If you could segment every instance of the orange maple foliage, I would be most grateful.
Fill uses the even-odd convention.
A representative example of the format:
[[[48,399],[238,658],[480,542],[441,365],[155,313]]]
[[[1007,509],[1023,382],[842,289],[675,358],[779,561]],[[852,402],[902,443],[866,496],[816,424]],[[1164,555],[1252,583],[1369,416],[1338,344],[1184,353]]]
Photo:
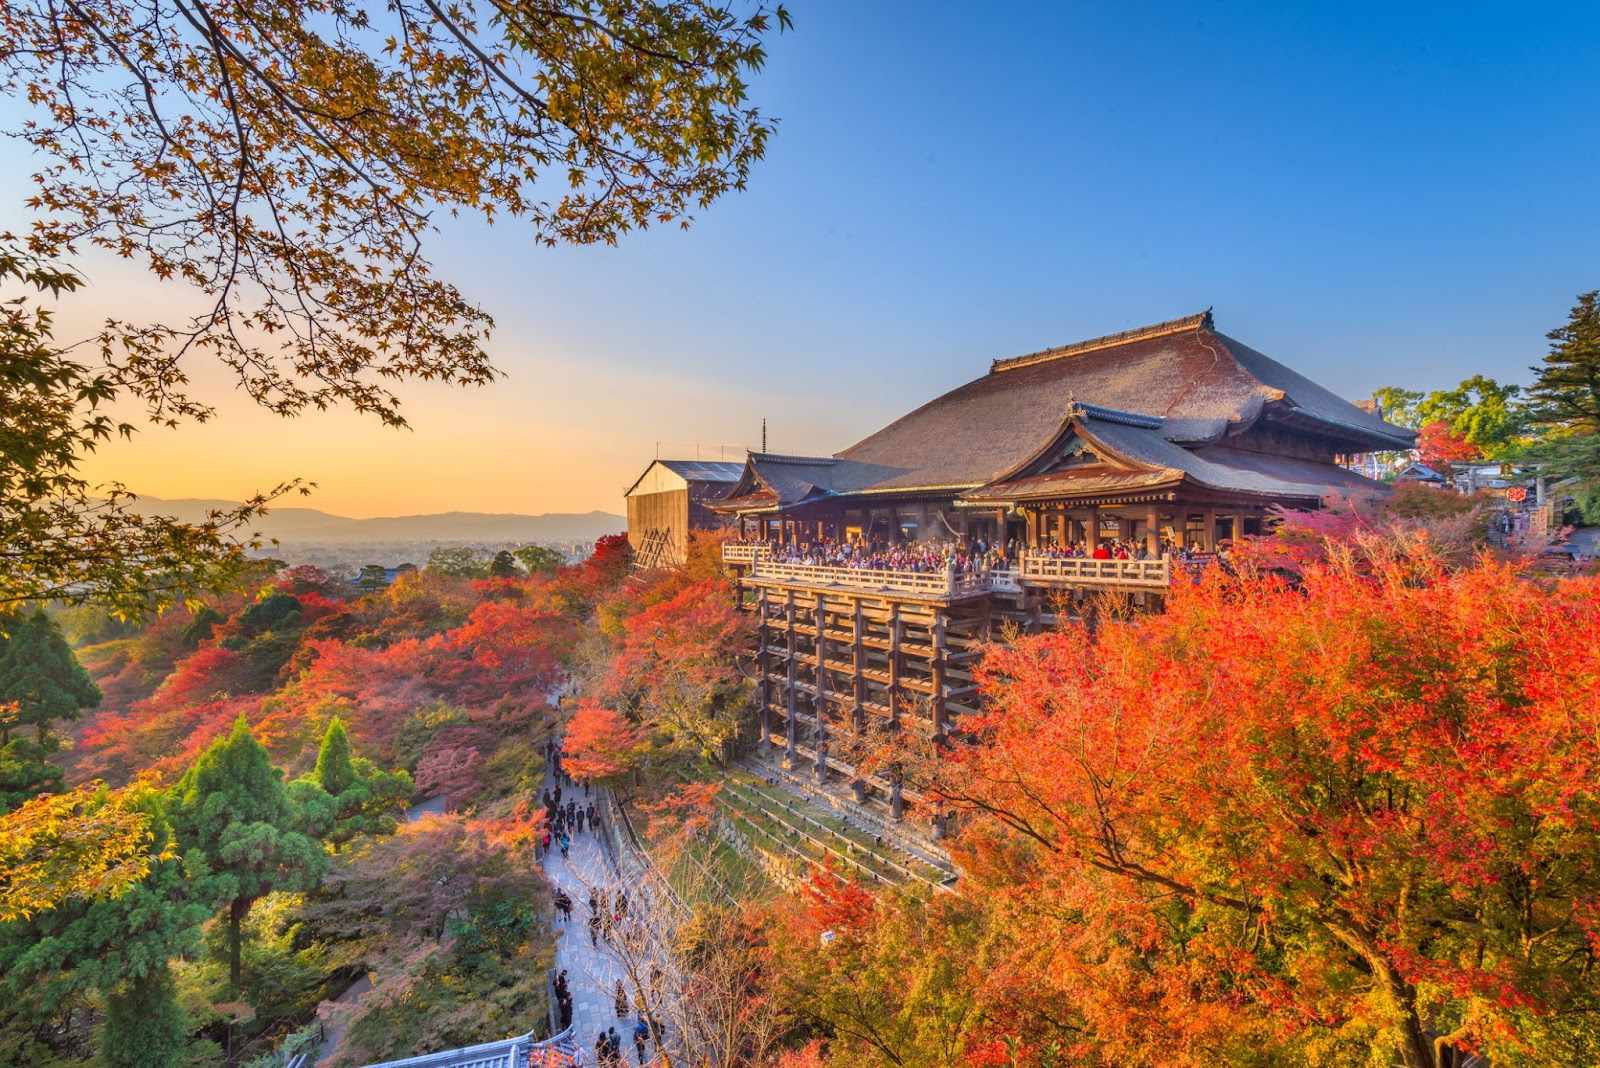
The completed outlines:
[[[1435,1064],[1435,1037],[1490,1054],[1496,1064],[1577,1063],[1593,1060],[1586,961],[1600,942],[1600,650],[1600,583],[1586,579],[1536,587],[1495,562],[1452,571],[1412,545],[1386,556],[1374,547],[1308,565],[1294,586],[1266,577],[1242,582],[1216,571],[1199,586],[1175,589],[1166,614],[1089,631],[1078,626],[990,650],[979,674],[989,704],[973,726],[983,744],[924,760],[915,774],[971,816],[958,848],[970,893],[1028,934],[995,969],[1018,993],[989,1018],[1020,1050],[1018,1063],[1040,1064],[1046,1032],[1083,1063],[1194,1065],[1352,1056],[1372,1045],[1417,1068]],[[1038,1029],[1064,1002],[1073,1014],[1059,1029]]]
[[[1423,426],[1417,435],[1416,446],[1418,456],[1422,463],[1436,470],[1447,471],[1450,463],[1465,462],[1480,459],[1483,454],[1480,448],[1452,430],[1447,422],[1438,420]]]
[[[602,784],[620,782],[636,765],[646,746],[643,732],[619,712],[590,703],[583,703],[574,713],[566,728],[563,764],[575,778]]]

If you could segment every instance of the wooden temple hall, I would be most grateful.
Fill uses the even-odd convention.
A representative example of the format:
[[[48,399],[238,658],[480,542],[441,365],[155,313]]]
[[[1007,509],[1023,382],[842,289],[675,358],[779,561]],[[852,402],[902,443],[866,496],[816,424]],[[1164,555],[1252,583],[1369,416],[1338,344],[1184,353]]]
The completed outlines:
[[[750,453],[736,482],[711,508],[737,528],[740,540],[723,546],[724,560],[739,578],[742,602],[758,615],[762,745],[782,745],[790,761],[809,760],[824,781],[831,769],[854,778],[847,751],[829,741],[839,725],[879,720],[942,736],[976,708],[971,665],[1000,622],[1048,626],[1061,599],[1109,589],[1155,607],[1169,585],[1232,538],[1265,531],[1275,506],[1314,509],[1328,492],[1376,494],[1385,488],[1341,465],[1361,453],[1410,448],[1414,436],[1217,330],[1210,311],[1144,328],[993,362],[987,374],[927,403],[844,451],[827,457]],[[879,563],[899,547],[965,548],[960,565],[909,570]],[[858,794],[875,787],[900,800],[892,784],[854,779]]]

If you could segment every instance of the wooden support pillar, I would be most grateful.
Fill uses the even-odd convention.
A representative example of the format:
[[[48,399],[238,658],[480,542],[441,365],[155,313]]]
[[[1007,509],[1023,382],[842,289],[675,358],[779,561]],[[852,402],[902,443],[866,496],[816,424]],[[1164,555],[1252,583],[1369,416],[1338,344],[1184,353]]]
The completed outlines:
[[[760,753],[763,758],[770,756],[771,746],[771,711],[772,687],[768,648],[770,644],[770,614],[769,591],[764,587],[760,590],[758,604],[759,617],[758,642],[758,669],[760,677]]]
[[[946,634],[947,616],[942,612],[938,612],[932,630],[933,653],[931,666],[933,690],[931,709],[933,735],[937,739],[946,732],[946,693],[947,657]]]
[[[1208,553],[1216,550],[1217,535],[1216,526],[1216,509],[1207,507],[1203,512],[1203,536],[1202,549]]]
[[[902,776],[897,770],[891,773],[891,782],[890,805],[892,818],[898,820],[903,819],[904,807],[902,792]]]
[[[853,683],[852,690],[853,700],[852,721],[857,731],[865,730],[867,716],[865,707],[866,695],[866,647],[864,643],[864,618],[861,601],[857,599],[854,603],[852,638]],[[852,783],[855,797],[858,803],[866,801],[866,782],[858,776]],[[852,763],[859,764],[859,753],[852,758]]]
[[[815,689],[814,710],[815,725],[813,744],[816,756],[815,765],[818,782],[825,783],[827,774],[828,720],[828,683],[826,663],[826,650],[827,646],[824,596],[820,593],[814,598],[813,619],[816,631],[814,678]]]
[[[890,725],[896,728],[900,725],[900,686],[901,648],[903,629],[899,611],[899,604],[894,604],[891,608],[889,624],[889,639],[888,662],[889,683],[887,696],[888,700]]]
[[[1099,544],[1099,537],[1100,519],[1098,506],[1090,506],[1088,513],[1088,518],[1086,522],[1086,535],[1085,542],[1087,550],[1092,554]]]
[[[1159,514],[1155,507],[1151,507],[1148,511],[1146,517],[1146,547],[1152,557],[1158,557],[1161,553]]]
[[[864,632],[865,622],[861,603],[858,599],[854,605],[852,640],[853,686],[853,721],[857,731],[866,727],[867,715],[865,707],[866,699],[866,691],[867,649],[864,643]]]
[[[787,715],[786,736],[787,750],[786,755],[787,765],[792,766],[797,757],[797,706],[798,660],[796,622],[796,604],[794,592],[790,590],[787,594],[787,616],[788,628],[787,657],[787,694],[786,707]]]

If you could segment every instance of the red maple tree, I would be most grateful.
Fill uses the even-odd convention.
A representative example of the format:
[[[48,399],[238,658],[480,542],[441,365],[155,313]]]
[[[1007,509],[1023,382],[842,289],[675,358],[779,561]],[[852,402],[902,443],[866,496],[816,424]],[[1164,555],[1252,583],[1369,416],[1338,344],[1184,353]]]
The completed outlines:
[[[1590,957],[1600,940],[1600,741],[1593,698],[1600,686],[1600,584],[1588,579],[1538,587],[1493,562],[1453,571],[1410,546],[1387,557],[1369,545],[1361,558],[1336,556],[1306,569],[1297,582],[1238,582],[1218,572],[1200,586],[1175,588],[1167,614],[1090,631],[1078,626],[990,650],[980,672],[988,710],[972,724],[985,743],[921,765],[919,776],[973,816],[960,845],[970,893],[986,899],[1031,933],[999,970],[1015,974],[1017,1026],[1069,1004],[1073,1015],[1053,1036],[1086,1062],[1215,1064],[1387,1047],[1409,1068],[1434,1068],[1443,1044],[1488,1053],[1496,1064],[1592,1062]]]

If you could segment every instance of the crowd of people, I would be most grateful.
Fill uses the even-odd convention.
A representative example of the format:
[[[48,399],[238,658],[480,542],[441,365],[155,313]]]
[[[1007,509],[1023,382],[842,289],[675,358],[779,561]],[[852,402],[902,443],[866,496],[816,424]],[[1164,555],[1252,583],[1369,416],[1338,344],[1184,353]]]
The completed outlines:
[[[840,541],[833,539],[785,545],[770,545],[770,558],[775,562],[869,570],[937,574],[953,572],[957,574],[983,573],[1007,568],[1012,555],[1004,546],[990,544],[978,537],[969,541],[910,541],[888,542],[881,539]]]
[[[785,544],[763,543],[769,552],[762,558],[778,563],[929,574],[984,574],[1014,568],[1023,555],[1051,559],[1151,560],[1169,557],[1181,563],[1210,556],[1198,544],[1187,546],[1164,537],[1159,552],[1152,552],[1144,539],[1101,540],[1092,548],[1085,542],[1056,543],[1030,548],[1014,539],[1001,544],[976,537],[969,539],[889,542],[882,539],[826,539]],[[1227,555],[1227,541],[1219,546],[1220,555]]]
[[[568,796],[563,804],[564,792],[576,789],[578,785],[562,766],[560,745],[552,740],[544,747],[553,789],[546,787],[541,798],[546,812],[546,825],[540,843],[545,854],[553,847],[558,848],[564,860],[570,856],[571,834],[584,832],[586,823],[590,833],[598,833],[600,828],[600,813],[593,801],[581,802],[574,796]],[[589,798],[591,788],[589,783],[582,783],[584,797]]]
[[[647,1064],[647,1047],[652,1045],[665,1064],[662,1046],[667,1028],[650,1005],[658,1002],[666,979],[659,965],[652,966],[648,982],[648,1000],[642,990],[630,998],[621,978],[615,981],[614,1006],[617,1019],[625,1022],[625,1038],[614,1025],[596,1035],[594,1047],[595,1062],[602,1068],[621,1068],[628,1064],[624,1046],[630,1038],[640,1066]],[[564,767],[562,743],[553,739],[544,747],[549,785],[542,794],[547,826],[541,842],[545,852],[558,847],[563,858],[568,860],[572,833],[600,833],[602,815],[591,796],[591,785],[574,780]],[[592,947],[598,948],[623,935],[635,919],[626,890],[593,886],[589,888],[587,926]],[[573,1026],[574,1002],[567,969],[561,970],[552,983],[561,1031]],[[575,905],[572,895],[558,884],[551,889],[556,922],[572,925]],[[580,1065],[590,1063],[585,1049],[577,1050]],[[637,1016],[636,1022],[626,1025],[629,1016]],[[581,800],[576,793],[580,787],[584,793]]]

